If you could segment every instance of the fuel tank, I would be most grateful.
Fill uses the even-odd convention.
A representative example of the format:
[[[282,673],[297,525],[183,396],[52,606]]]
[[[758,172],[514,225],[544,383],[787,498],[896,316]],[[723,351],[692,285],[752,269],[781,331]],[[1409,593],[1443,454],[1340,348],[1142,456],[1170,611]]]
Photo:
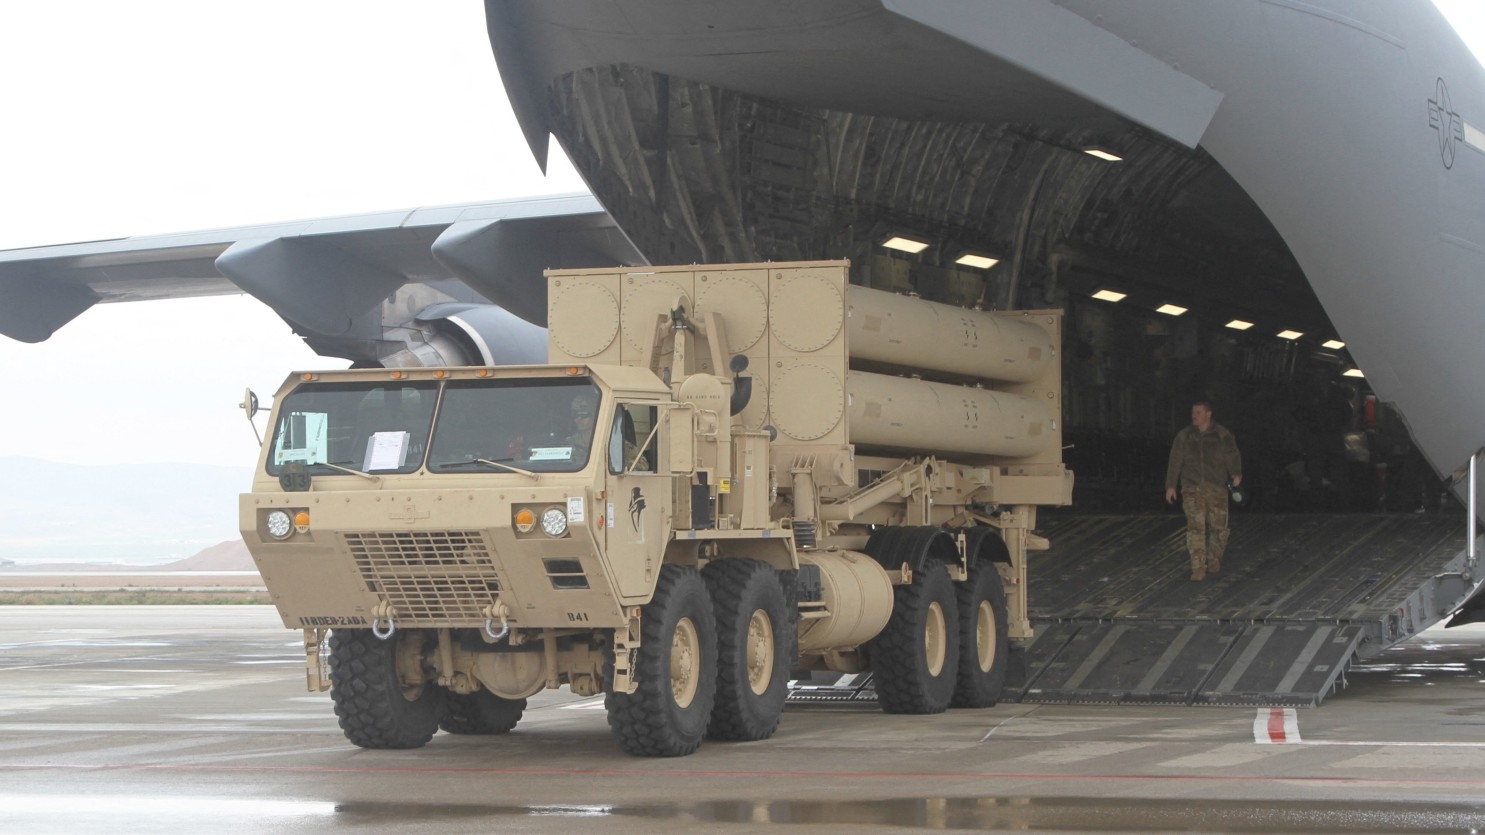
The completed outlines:
[[[800,651],[805,652],[854,647],[869,640],[885,628],[892,610],[894,593],[891,581],[886,572],[875,560],[863,553],[851,551],[801,551],[798,556],[801,564],[813,564],[819,568],[827,617],[805,621],[800,636]]]

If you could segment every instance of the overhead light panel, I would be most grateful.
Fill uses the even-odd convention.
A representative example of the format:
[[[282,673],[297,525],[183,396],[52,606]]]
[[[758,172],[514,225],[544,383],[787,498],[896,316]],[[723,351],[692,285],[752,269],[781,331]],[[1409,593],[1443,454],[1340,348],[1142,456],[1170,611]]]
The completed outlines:
[[[999,259],[975,252],[965,252],[956,259],[955,263],[961,265],[979,269],[989,269],[998,263]]]
[[[1337,350],[1341,349],[1345,347],[1345,342],[1338,340],[1332,339],[1325,341],[1322,345],[1323,347],[1328,349]]]
[[[883,247],[913,254],[920,253],[930,247],[930,242],[919,239],[901,235],[895,235],[890,237],[882,243]]]
[[[1281,331],[1276,335],[1280,338],[1293,341],[1303,336],[1304,333],[1286,329],[1286,330]]]
[[[1091,294],[1093,298],[1109,302],[1118,302],[1126,298],[1128,294],[1108,289],[1101,289]]]
[[[1245,331],[1254,326],[1254,323],[1239,319],[1235,319],[1226,323],[1225,327],[1239,331]]]
[[[1110,162],[1118,162],[1123,161],[1123,158],[1100,148],[1084,148],[1084,153],[1099,159]]]
[[[1174,304],[1166,303],[1156,308],[1156,312],[1171,316],[1179,316],[1188,311],[1188,308],[1182,307]]]
[[[1364,378],[1364,373],[1358,368],[1351,368],[1344,372],[1343,371],[1343,376],[1357,378]]]

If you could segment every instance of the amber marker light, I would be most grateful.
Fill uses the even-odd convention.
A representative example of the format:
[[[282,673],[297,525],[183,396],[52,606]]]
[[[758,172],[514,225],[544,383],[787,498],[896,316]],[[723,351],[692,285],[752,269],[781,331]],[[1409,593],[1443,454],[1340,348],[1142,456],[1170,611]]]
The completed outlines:
[[[435,370],[434,377],[441,379],[447,376],[447,372],[443,369]]]
[[[581,368],[577,367],[569,367],[566,373],[570,376],[575,376],[581,373]]]
[[[293,521],[296,529],[303,534],[310,526],[310,514],[306,511],[301,510],[295,514]]]
[[[514,519],[517,530],[522,533],[528,533],[534,529],[536,522],[535,514],[531,510],[523,508],[516,513]]]
[[[404,376],[404,372],[400,370],[396,370],[391,373],[391,379],[402,379]]]

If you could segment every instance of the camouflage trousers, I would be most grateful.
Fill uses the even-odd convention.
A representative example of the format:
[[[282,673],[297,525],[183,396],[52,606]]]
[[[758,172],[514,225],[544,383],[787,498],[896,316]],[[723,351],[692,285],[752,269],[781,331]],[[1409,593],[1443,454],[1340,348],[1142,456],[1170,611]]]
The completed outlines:
[[[1229,511],[1227,490],[1220,486],[1183,487],[1182,504],[1187,520],[1186,540],[1192,568],[1205,567],[1209,562],[1220,561],[1225,551],[1229,537]]]

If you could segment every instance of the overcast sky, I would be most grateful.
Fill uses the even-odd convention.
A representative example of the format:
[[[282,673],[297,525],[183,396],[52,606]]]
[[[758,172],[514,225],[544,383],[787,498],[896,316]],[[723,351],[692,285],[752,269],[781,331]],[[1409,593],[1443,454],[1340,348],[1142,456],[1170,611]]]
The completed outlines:
[[[586,190],[554,142],[549,177],[542,177],[523,141],[500,85],[478,0],[268,0],[233,4],[195,0],[0,2],[0,110],[5,128],[0,159],[0,249]],[[290,370],[335,364],[308,351],[276,316],[248,296],[95,306],[39,346],[0,338],[0,368],[8,381],[0,408],[0,452],[72,463],[188,462],[250,466],[257,444],[236,405],[249,384],[266,400]],[[1485,55],[1485,4],[1475,0],[1436,0],[1478,55]]]
[[[234,4],[197,0],[0,2],[0,110],[5,128],[0,159],[0,249],[587,190],[555,144],[545,179],[525,145],[500,84],[478,0],[265,0]],[[8,382],[0,415],[0,455],[22,455],[72,463],[174,461],[251,466],[257,445],[237,405],[250,384],[266,402],[291,369],[345,366],[312,353],[275,314],[249,296],[96,305],[44,343],[29,346],[0,336],[0,363]]]

